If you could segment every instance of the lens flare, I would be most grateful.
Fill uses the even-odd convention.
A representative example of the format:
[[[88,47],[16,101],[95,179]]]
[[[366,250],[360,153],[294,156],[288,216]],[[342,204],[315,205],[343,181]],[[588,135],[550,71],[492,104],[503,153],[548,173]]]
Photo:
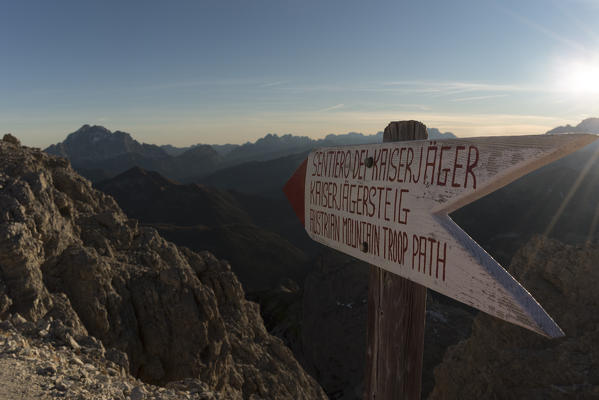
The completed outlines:
[[[556,79],[557,86],[559,90],[573,94],[583,95],[590,94],[599,94],[599,60],[593,61],[571,61],[560,65]]]

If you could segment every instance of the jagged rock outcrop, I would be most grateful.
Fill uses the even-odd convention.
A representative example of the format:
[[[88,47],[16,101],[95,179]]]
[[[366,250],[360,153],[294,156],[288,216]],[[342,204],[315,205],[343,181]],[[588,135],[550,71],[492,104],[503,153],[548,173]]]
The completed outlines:
[[[430,399],[479,399],[486,398],[509,399],[558,399],[571,398],[584,399],[599,398],[599,315],[597,311],[599,304],[599,268],[599,245],[568,245],[536,235],[530,242],[518,251],[508,269],[535,297],[567,334],[564,338],[550,340],[529,331],[481,313],[475,318],[471,337],[447,350],[442,364],[435,370],[436,385]]]
[[[324,394],[316,382],[305,373],[282,342],[266,332],[256,304],[246,301],[240,284],[228,265],[208,253],[199,254],[166,241],[152,228],[141,227],[122,212],[111,197],[93,189],[90,183],[73,171],[67,160],[33,149],[24,148],[11,141],[1,141],[0,146],[0,319],[17,312],[31,321],[52,318],[61,320],[68,335],[76,340],[92,335],[107,347],[126,353],[131,373],[147,382],[159,384],[187,378],[198,378],[210,388],[231,399],[286,398],[324,398]]]

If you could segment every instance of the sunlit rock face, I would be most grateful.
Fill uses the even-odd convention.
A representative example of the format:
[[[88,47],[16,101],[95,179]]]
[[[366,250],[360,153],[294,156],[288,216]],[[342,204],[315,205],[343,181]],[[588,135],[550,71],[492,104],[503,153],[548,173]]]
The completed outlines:
[[[256,304],[246,301],[240,284],[228,264],[207,253],[199,254],[165,241],[154,229],[139,227],[137,221],[128,219],[111,197],[93,189],[90,183],[73,171],[67,160],[37,150],[23,147],[9,138],[0,142],[0,319],[17,312],[34,322],[49,316],[61,320],[74,338],[90,334],[101,340],[106,348],[115,348],[127,353],[131,372],[145,381],[160,384],[186,378],[197,378],[227,398],[326,398],[320,386],[305,373],[282,342],[266,332]]]
[[[544,307],[566,333],[564,338],[550,340],[526,330],[481,313],[475,318],[471,337],[450,348],[446,353],[443,362],[435,370],[435,387],[430,399],[467,399],[498,398],[531,399],[598,398],[599,391],[599,316],[597,312],[599,305],[599,246],[590,244],[574,246],[536,236],[515,255],[508,269],[531,293]]]

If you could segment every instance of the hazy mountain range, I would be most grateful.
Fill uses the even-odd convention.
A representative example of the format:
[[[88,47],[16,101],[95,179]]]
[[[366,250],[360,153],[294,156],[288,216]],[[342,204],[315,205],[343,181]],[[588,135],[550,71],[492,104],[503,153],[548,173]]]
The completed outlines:
[[[51,154],[67,157],[75,169],[90,180],[99,181],[112,177],[135,166],[158,172],[168,178],[183,182],[194,182],[217,170],[230,167],[251,161],[266,161],[311,150],[316,147],[353,144],[377,143],[382,141],[382,131],[372,136],[359,133],[350,133],[342,135],[329,135],[322,139],[317,140],[302,136],[269,134],[253,143],[249,142],[242,145],[227,144],[223,145],[213,145],[199,144],[181,149],[170,145],[161,146],[150,144],[140,143],[129,134],[121,131],[112,132],[104,127],[85,125],[76,131],[68,135],[64,141],[50,146],[44,150]],[[441,133],[438,129],[429,128],[430,138],[447,138],[456,136],[449,132]]]
[[[354,145],[374,143],[378,143],[382,141],[383,131],[373,135],[365,135],[361,133],[351,132],[339,135],[331,134],[322,139],[312,139],[307,137],[288,134],[280,136],[270,133],[254,142],[247,142],[242,145],[229,144],[221,145],[211,145],[220,155],[227,156],[228,162],[234,162],[252,160],[266,160],[290,154],[302,152],[316,147],[320,147],[340,145]],[[442,133],[436,128],[427,128],[430,139],[437,139],[452,138],[456,137],[453,133],[449,132]],[[161,147],[171,154],[176,155],[180,154],[194,147],[202,145],[179,148],[168,145]]]

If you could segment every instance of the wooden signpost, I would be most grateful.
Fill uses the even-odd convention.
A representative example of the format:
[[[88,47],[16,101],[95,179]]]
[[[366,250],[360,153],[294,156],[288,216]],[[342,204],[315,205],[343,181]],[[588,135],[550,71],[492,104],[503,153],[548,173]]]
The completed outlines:
[[[563,336],[562,330],[526,290],[488,254],[450,219],[448,214],[538,168],[570,153],[596,140],[598,136],[585,134],[518,136],[436,140],[404,140],[422,138],[423,125],[414,121],[390,124],[385,140],[403,140],[370,145],[330,147],[314,150],[286,184],[284,191],[310,237],[314,240],[407,279],[412,283],[400,282],[395,285],[414,285],[407,297],[394,299],[389,291],[379,301],[414,302],[424,310],[425,286],[499,318],[552,338]],[[414,396],[402,382],[403,389],[366,391],[369,398],[383,399]],[[367,385],[377,386],[379,370],[375,365],[387,365],[369,354],[371,376],[367,376]],[[417,359],[400,368],[412,369],[412,380],[417,379],[416,386],[420,386],[421,357],[419,366]],[[382,305],[369,306],[369,324],[376,328]],[[384,291],[383,275],[373,268],[370,279],[380,279],[379,297]],[[406,332],[400,339],[410,344],[410,331],[419,327],[401,326]],[[397,338],[374,334],[384,340],[393,341]],[[371,286],[370,301],[376,303]],[[413,316],[417,326],[422,317]]]

